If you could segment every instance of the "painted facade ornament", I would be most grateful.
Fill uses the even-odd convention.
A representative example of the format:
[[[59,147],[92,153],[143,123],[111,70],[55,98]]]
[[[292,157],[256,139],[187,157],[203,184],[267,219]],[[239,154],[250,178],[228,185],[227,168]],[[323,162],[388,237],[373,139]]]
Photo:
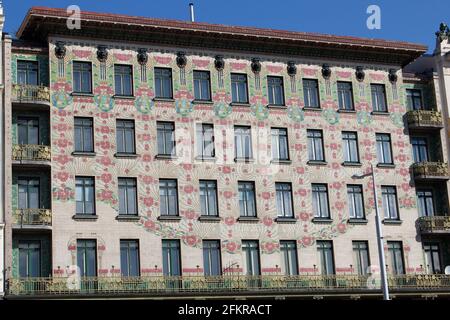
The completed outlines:
[[[181,51],[177,53],[176,61],[177,65],[180,69],[185,68],[185,67],[187,64],[187,58],[185,52]]]
[[[289,61],[287,64],[287,72],[289,76],[295,76],[297,72],[297,68],[294,61]]]
[[[450,36],[450,29],[446,24],[442,22],[439,27],[439,32],[438,30],[435,34],[439,42],[441,42],[444,40],[448,39]]]
[[[365,73],[362,66],[357,66],[356,68],[355,75],[357,80],[361,82],[363,81],[365,77]]]
[[[144,65],[147,64],[148,60],[148,56],[147,49],[145,48],[139,48],[137,52],[137,60],[140,65]]]
[[[64,58],[66,54],[66,50],[65,43],[62,41],[57,41],[55,45],[55,56],[59,59],[64,59]]]
[[[97,58],[100,62],[105,63],[108,57],[108,54],[107,47],[102,45],[101,45],[97,47]]]
[[[261,66],[260,59],[258,58],[252,58],[251,63],[251,69],[255,74],[260,72],[261,70]]]
[[[397,81],[398,77],[396,73],[396,70],[394,69],[389,69],[389,71],[388,78],[390,82],[395,83]]]
[[[322,65],[322,69],[321,71],[322,75],[325,79],[329,79],[331,75],[331,69],[329,65],[328,64],[324,64]]]
[[[222,71],[224,69],[225,65],[224,57],[221,55],[216,55],[215,57],[214,64],[215,68],[219,71]]]
[[[220,101],[222,102],[215,103],[214,106],[214,112],[216,116],[222,119],[226,118],[227,117],[231,114],[232,110],[232,106],[228,103],[224,102]]]

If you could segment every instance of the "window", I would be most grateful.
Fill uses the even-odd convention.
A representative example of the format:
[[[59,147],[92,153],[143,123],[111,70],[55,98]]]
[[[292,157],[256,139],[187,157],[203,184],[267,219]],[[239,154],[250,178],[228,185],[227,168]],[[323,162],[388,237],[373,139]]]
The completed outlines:
[[[359,157],[358,144],[357,133],[355,132],[342,132],[342,135],[344,147],[344,162],[349,163],[359,163]]]
[[[423,247],[425,255],[426,266],[428,275],[429,274],[437,274],[442,273],[441,267],[440,256],[440,251],[439,244],[437,243],[424,243]]]
[[[76,177],[76,215],[95,215],[95,196],[94,177]]]
[[[320,108],[319,96],[318,89],[318,81],[314,79],[303,79],[303,86],[304,102],[304,106],[310,108]]]
[[[308,152],[309,160],[312,161],[325,161],[323,143],[323,134],[321,130],[307,130],[308,148]]]
[[[434,200],[433,191],[430,189],[417,189],[418,208],[419,214],[421,217],[428,216],[434,216],[435,212],[434,207]]]
[[[293,210],[292,193],[292,188],[290,183],[276,183],[276,200],[278,216],[279,217],[293,218],[294,216]]]
[[[204,216],[218,216],[217,195],[217,185],[216,181],[208,180],[200,180],[200,194],[201,214]]]
[[[121,268],[121,272],[122,276],[127,277],[135,277],[140,276],[140,267],[139,248],[139,244],[138,240],[120,240],[120,248]]]
[[[333,246],[332,242],[330,241],[317,241],[317,248],[319,255],[319,259],[320,263],[319,267],[322,275],[331,275],[335,273],[334,267]]]
[[[156,68],[154,69],[155,77],[155,90],[156,90],[155,94],[156,98],[162,98],[171,99],[173,98],[172,85],[172,70],[168,68]]]
[[[115,85],[115,95],[122,96],[132,96],[133,94],[132,68],[132,66],[130,65],[114,65]]]
[[[328,200],[328,196],[327,185],[323,184],[313,184],[312,187],[312,193],[313,209],[314,217],[319,218],[330,219],[329,207]]]
[[[349,213],[349,217],[352,219],[363,219],[365,218],[362,186],[360,185],[348,185],[347,188],[348,199]]]
[[[17,63],[17,83],[23,85],[38,85],[38,62],[34,61],[28,61],[18,60]]]
[[[337,84],[338,94],[338,101],[339,109],[342,110],[354,110],[353,100],[353,96],[352,83],[350,82],[339,82],[338,80]]]
[[[267,78],[268,86],[269,104],[272,105],[284,105],[284,96],[283,79],[282,77],[268,76]]]
[[[385,219],[396,220],[400,219],[399,218],[398,211],[397,199],[396,188],[392,186],[383,186],[381,187],[382,191],[382,201]]]
[[[385,85],[383,84],[371,84],[371,89],[372,103],[373,111],[378,112],[387,112],[387,106],[385,90]]]
[[[40,208],[40,182],[39,178],[23,177],[18,177],[18,208],[21,209],[36,208]]]
[[[235,149],[236,159],[251,159],[252,157],[252,145],[251,132],[251,128],[247,126],[236,126],[234,127],[235,139]]]
[[[358,274],[361,275],[366,275],[371,272],[369,271],[370,262],[368,245],[367,241],[354,241],[352,242],[353,246],[353,251],[354,261],[356,261],[356,265]]]
[[[247,84],[247,76],[244,74],[231,74],[232,100],[233,103],[248,103]]]
[[[19,275],[22,279],[22,277],[41,277],[41,242],[37,240],[19,240],[18,246],[19,252]]]
[[[220,240],[203,240],[203,250],[204,272],[205,276],[220,276],[222,273],[221,261]]]
[[[135,154],[135,125],[134,120],[117,120],[116,125],[117,153],[128,154]]]
[[[271,130],[272,142],[272,158],[275,160],[289,160],[289,153],[288,142],[287,129],[283,128],[272,128]]]
[[[193,72],[194,82],[194,94],[195,100],[206,101],[210,101],[211,99],[210,84],[210,72],[208,71],[195,71]]]
[[[379,164],[393,164],[392,152],[391,145],[391,139],[390,134],[378,134],[377,132],[376,136],[377,156]]]
[[[253,276],[255,276],[260,275],[260,271],[259,250],[259,245],[258,241],[254,240],[243,240],[242,243],[242,249],[245,256],[246,270],[246,275]]]
[[[177,185],[177,181],[172,179],[159,179],[160,205],[160,216],[178,216],[178,204]]]
[[[389,256],[390,260],[390,267],[392,274],[396,275],[400,275],[405,273],[404,266],[403,253],[402,242],[398,241],[388,241],[387,243]]]
[[[25,145],[39,145],[39,119],[31,117],[18,117],[17,121],[18,131],[18,144]]]
[[[199,157],[204,158],[211,158],[215,157],[214,136],[214,126],[211,124],[197,124],[197,152]]]
[[[175,139],[175,127],[174,123],[170,122],[157,122],[157,128],[158,150],[158,155],[167,156],[176,156]]]
[[[162,244],[163,266],[163,274],[166,276],[181,276],[181,263],[180,244],[180,240],[162,240]]]
[[[413,137],[411,138],[411,142],[413,149],[413,158],[414,162],[420,162],[429,161],[428,154],[428,142],[427,138],[423,137]]]
[[[73,61],[73,91],[76,93],[92,93],[92,64],[89,62],[83,62]]]
[[[298,261],[296,241],[280,241],[280,248],[282,256],[283,261],[282,262],[282,271],[284,275],[291,276],[298,275]]]
[[[118,178],[119,190],[119,215],[138,215],[137,206],[137,183],[135,178]]]
[[[253,182],[242,182],[238,182],[239,201],[240,211],[240,217],[256,217],[256,213],[255,192],[255,187]]]
[[[93,277],[97,276],[97,248],[96,240],[86,239],[77,240],[77,265],[80,271],[80,277]]]
[[[94,152],[93,135],[93,118],[86,118],[74,117],[74,124],[75,146],[75,152]]]
[[[421,90],[417,89],[406,89],[407,109],[410,110],[420,110],[424,109],[424,107],[422,103],[422,95]]]

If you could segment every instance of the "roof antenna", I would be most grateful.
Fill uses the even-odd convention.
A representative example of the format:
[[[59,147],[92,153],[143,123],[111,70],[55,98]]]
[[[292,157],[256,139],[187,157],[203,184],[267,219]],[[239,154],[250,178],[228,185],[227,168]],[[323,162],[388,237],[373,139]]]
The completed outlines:
[[[190,11],[190,16],[191,22],[194,22],[195,21],[194,12],[194,3],[189,3]]]

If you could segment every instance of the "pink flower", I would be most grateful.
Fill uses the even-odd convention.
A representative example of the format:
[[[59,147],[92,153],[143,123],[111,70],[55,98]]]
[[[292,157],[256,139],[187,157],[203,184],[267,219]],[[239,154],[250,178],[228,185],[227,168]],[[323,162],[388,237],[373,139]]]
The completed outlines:
[[[190,236],[185,236],[184,238],[186,242],[189,246],[191,246],[195,245],[198,241],[197,237],[193,235],[188,235]]]
[[[264,217],[262,222],[264,222],[262,223],[266,226],[269,227],[273,224],[273,219],[269,217]]]
[[[270,199],[270,192],[262,192],[261,197],[262,195],[262,198],[266,200]]]
[[[226,199],[230,199],[233,195],[234,194],[230,191],[227,191],[223,192],[223,194]]]
[[[229,226],[233,225],[235,222],[235,218],[231,217],[226,217],[224,220],[225,224]]]
[[[312,244],[312,238],[308,236],[304,236],[301,240],[303,244],[303,245],[308,246]]]
[[[148,220],[144,223],[144,227],[150,229],[154,229],[155,227],[155,223],[153,221],[149,220]]]
[[[236,243],[232,242],[228,242],[226,245],[227,250],[231,252],[234,252],[237,248],[237,247]]]
[[[339,210],[342,210],[344,206],[343,202],[339,201],[335,203],[335,207]]]
[[[305,212],[301,212],[303,213],[300,213],[300,219],[303,221],[308,221],[309,219],[309,214]]]
[[[184,187],[184,192],[189,194],[193,192],[194,191],[194,187],[192,185],[188,185]]]
[[[339,223],[337,226],[337,228],[340,233],[344,233],[346,230],[346,224],[342,223]]]
[[[227,174],[231,173],[231,168],[227,166],[225,166],[222,168],[222,172],[225,174]]]
[[[298,174],[304,174],[305,171],[303,167],[298,167],[296,170]]]
[[[152,197],[145,197],[143,201],[145,206],[150,207],[153,205],[154,201]]]
[[[112,175],[108,173],[105,173],[101,175],[100,178],[103,182],[103,183],[108,184],[112,179]]]
[[[142,181],[146,184],[150,184],[154,181],[153,177],[149,176],[143,176]]]
[[[57,174],[57,178],[63,182],[67,181],[67,180],[69,176],[70,175],[66,172],[60,172]]]

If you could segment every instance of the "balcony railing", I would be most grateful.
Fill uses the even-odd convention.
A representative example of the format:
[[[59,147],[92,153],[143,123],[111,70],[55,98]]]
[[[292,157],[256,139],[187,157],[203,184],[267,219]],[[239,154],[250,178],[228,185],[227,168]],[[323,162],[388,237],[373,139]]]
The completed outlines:
[[[440,112],[431,110],[411,110],[413,111],[408,111],[406,116],[407,118],[408,126],[411,128],[443,128],[443,123],[442,116]]]
[[[28,208],[26,209],[15,209],[13,216],[13,224],[23,226],[52,226],[52,213],[50,209]]]
[[[46,102],[46,103],[50,102],[50,92],[48,87],[44,86],[31,85],[17,84],[12,85],[12,101],[17,102],[33,103],[40,102]]]
[[[51,150],[50,146],[42,145],[14,145],[12,152],[12,160],[21,161],[51,161]]]
[[[204,277],[200,276],[166,277],[160,276],[138,277],[98,277],[68,278],[64,277],[44,278],[13,278],[8,281],[8,295],[19,296],[30,295],[34,296],[63,295],[71,296],[76,295],[111,295],[144,294],[149,296],[174,295],[199,295],[248,293],[253,294],[287,294],[356,293],[382,292],[379,286],[374,286],[371,278],[367,276],[349,275],[343,275],[273,276],[233,276]],[[412,291],[417,292],[450,291],[450,275],[436,275],[414,274],[412,275],[390,276],[388,280],[389,286],[392,291]]]
[[[419,227],[422,233],[450,233],[450,216],[427,216],[425,217],[420,217],[418,220]]]
[[[448,180],[449,176],[449,171],[447,163],[439,162],[422,162],[413,164],[412,168],[413,174],[416,179],[429,179],[433,180],[440,179]]]

